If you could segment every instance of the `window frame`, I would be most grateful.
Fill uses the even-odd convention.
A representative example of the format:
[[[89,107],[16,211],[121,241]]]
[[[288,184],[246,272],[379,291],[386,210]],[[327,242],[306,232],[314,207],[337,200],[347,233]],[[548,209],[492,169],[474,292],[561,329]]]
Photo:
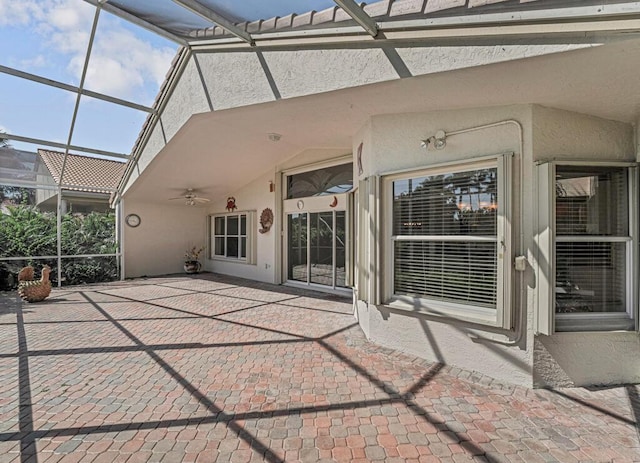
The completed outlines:
[[[539,251],[538,266],[538,301],[536,321],[536,334],[552,335],[557,332],[585,332],[628,331],[638,330],[638,290],[635,284],[638,274],[638,171],[637,164],[632,162],[599,162],[575,160],[571,161],[558,160],[540,163],[537,168],[539,205],[538,218],[538,233],[536,239]],[[556,195],[555,186],[556,170],[558,166],[592,167],[611,168],[626,168],[628,178],[627,193],[628,235],[624,237],[620,236],[576,235],[556,235]],[[556,275],[557,271],[556,246],[558,242],[563,243],[581,242],[604,243],[626,243],[625,257],[626,287],[625,298],[626,312],[564,313],[556,313]]]
[[[507,153],[433,165],[422,168],[390,173],[382,177],[383,216],[383,233],[384,279],[382,300],[385,305],[395,309],[420,313],[439,318],[457,320],[497,328],[512,329],[512,287],[513,273],[512,258],[513,254],[511,232],[513,191],[512,186],[513,168],[512,164],[513,153]],[[497,168],[497,199],[498,205],[496,231],[496,308],[482,307],[464,303],[394,294],[394,244],[397,239],[393,233],[393,181],[429,175],[474,171],[488,168]],[[487,242],[486,238],[466,241],[456,236],[450,241],[479,242]],[[421,235],[417,235],[410,238],[419,240]]]
[[[209,214],[209,235],[210,245],[209,258],[212,260],[251,264],[255,263],[254,254],[255,239],[254,232],[255,211],[234,211],[230,212],[213,214]],[[226,255],[228,247],[226,239],[230,237],[238,237],[239,243],[238,245],[240,250],[240,243],[243,236],[246,240],[246,253],[245,257],[235,257]],[[238,235],[227,235],[227,223],[228,217],[238,217]],[[216,254],[216,249],[215,244],[216,238],[225,237],[225,256]],[[225,218],[225,233],[221,235],[216,234],[215,224],[218,218]],[[246,234],[241,235],[241,218],[244,215],[246,219]]]

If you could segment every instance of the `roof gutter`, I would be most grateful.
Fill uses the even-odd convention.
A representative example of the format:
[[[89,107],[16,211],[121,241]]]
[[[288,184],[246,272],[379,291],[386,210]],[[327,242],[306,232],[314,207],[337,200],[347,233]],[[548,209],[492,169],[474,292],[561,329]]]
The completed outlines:
[[[620,4],[481,14],[405,20],[390,20],[377,22],[379,33],[375,39],[358,26],[336,26],[324,28],[255,33],[252,36],[256,47],[263,49],[287,46],[295,46],[299,48],[330,44],[357,44],[374,47],[398,41],[425,41],[431,39],[452,39],[492,37],[525,37],[554,35],[559,37],[576,36],[593,33],[640,32],[640,2]],[[227,38],[194,39],[189,41],[192,51],[226,51],[230,49],[249,49],[249,45],[234,38]]]

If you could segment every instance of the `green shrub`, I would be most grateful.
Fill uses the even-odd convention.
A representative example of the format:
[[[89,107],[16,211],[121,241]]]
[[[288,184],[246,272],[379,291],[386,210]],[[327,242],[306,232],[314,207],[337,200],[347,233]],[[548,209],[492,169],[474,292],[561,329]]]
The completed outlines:
[[[25,261],[0,262],[0,289],[10,289],[15,286],[15,278],[11,278],[27,263],[39,268],[46,262],[31,260],[30,256],[57,256],[57,233],[56,214],[48,212],[42,212],[32,206],[18,205],[8,206],[5,213],[0,213],[0,257],[25,257]],[[88,214],[67,214],[62,217],[61,232],[61,243],[62,255],[105,254],[117,253],[118,245],[115,238],[115,213],[92,212]],[[118,278],[117,257],[96,257],[94,258],[62,258],[63,285],[111,281]],[[47,263],[52,267],[52,280],[56,282],[57,274],[56,261],[47,259]]]

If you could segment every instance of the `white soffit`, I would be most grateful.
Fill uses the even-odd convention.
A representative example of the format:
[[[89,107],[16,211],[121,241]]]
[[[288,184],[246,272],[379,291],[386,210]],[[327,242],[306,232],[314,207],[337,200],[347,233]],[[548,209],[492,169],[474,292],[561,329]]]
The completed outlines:
[[[432,111],[520,104],[537,104],[630,123],[635,119],[640,95],[640,81],[637,77],[637,65],[640,61],[640,41],[635,40],[564,53],[397,80],[308,96],[195,115],[185,124],[128,191],[126,196],[145,201],[160,201],[173,188],[183,187],[187,183],[199,188],[208,187],[211,197],[222,196],[250,182],[284,160],[309,148],[342,149],[350,153],[353,134],[373,115]],[[284,135],[279,143],[268,141],[267,134],[273,132]]]

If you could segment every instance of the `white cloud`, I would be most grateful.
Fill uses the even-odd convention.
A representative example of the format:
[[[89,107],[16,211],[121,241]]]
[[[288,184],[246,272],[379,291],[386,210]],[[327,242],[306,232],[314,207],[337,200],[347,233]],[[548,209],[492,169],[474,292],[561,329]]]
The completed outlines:
[[[8,0],[0,0],[0,25],[19,26],[28,24],[41,15],[42,6],[35,0],[24,0],[20,1]]]
[[[20,67],[27,69],[42,68],[48,65],[48,59],[43,55],[37,55],[32,58],[24,59],[20,61]]]
[[[175,51],[169,48],[156,49],[149,43],[142,40],[129,31],[121,28],[113,28],[102,35],[94,45],[87,75],[86,86],[96,91],[107,93],[123,97],[130,97],[143,88],[146,83],[153,83],[157,87],[162,83]],[[78,62],[70,65],[77,71]]]
[[[85,88],[123,98],[132,98],[143,94],[148,99],[153,97],[148,90],[149,85],[155,90],[163,81],[176,49],[169,47],[159,48],[135,35],[106,13],[102,12],[87,74]],[[0,0],[0,25],[4,24],[25,26],[44,39],[44,45],[59,57],[40,55],[24,59],[22,64],[27,67],[36,67],[56,61],[66,63],[66,70],[72,82],[78,83],[84,64],[95,8],[81,0]]]

